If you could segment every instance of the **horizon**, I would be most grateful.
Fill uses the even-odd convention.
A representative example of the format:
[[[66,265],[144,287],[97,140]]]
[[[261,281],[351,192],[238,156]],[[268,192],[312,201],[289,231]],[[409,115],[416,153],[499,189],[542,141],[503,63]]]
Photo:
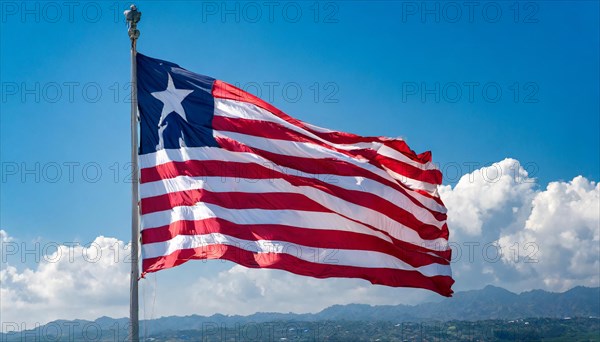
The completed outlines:
[[[164,334],[179,336],[185,340],[187,335],[200,336],[204,339],[220,332],[221,338],[231,330],[242,336],[242,340],[258,340],[265,334],[272,337],[277,333],[286,335],[285,331],[301,328],[307,333],[306,324],[318,324],[316,339],[327,336],[343,336],[339,324],[383,324],[387,322],[402,327],[399,333],[403,336],[430,334],[432,328],[438,338],[448,332],[447,327],[468,324],[462,334],[467,334],[463,338],[471,339],[482,333],[488,338],[503,330],[502,325],[511,333],[521,337],[531,333],[522,327],[509,326],[519,322],[528,325],[531,321],[533,332],[537,329],[548,331],[555,324],[568,321],[581,322],[592,330],[590,336],[597,332],[600,316],[600,287],[590,288],[582,286],[577,286],[564,292],[558,293],[541,290],[531,290],[516,294],[502,288],[487,284],[483,289],[465,291],[461,297],[463,301],[454,306],[447,306],[457,298],[443,298],[441,302],[429,302],[411,306],[403,305],[382,305],[356,304],[334,305],[313,313],[275,312],[256,312],[249,315],[225,315],[218,313],[210,315],[200,315],[194,314],[182,316],[175,315],[148,318],[140,321],[144,340],[173,340],[173,336],[167,338]],[[7,330],[0,333],[5,341],[9,341],[26,336],[33,336],[53,340],[65,337],[78,340],[79,335],[85,340],[93,326],[96,331],[94,341],[101,334],[111,334],[116,341],[121,333],[126,334],[128,317],[116,317],[102,316],[88,320],[77,319],[73,320],[57,319],[27,330],[19,330],[17,325],[9,325]],[[556,312],[561,306],[553,300],[574,292],[578,292],[578,299],[571,302],[569,310]],[[492,311],[498,300],[504,300],[503,293],[507,293],[519,297],[520,302],[510,303],[499,311]],[[526,296],[532,292],[543,292],[547,295],[542,298],[538,296]],[[485,304],[489,300],[481,298],[482,294],[491,295],[492,306]],[[436,304],[441,307],[445,315],[435,314]],[[541,337],[556,337],[556,329],[554,333],[542,333]],[[358,306],[367,311],[357,315],[353,314]],[[504,292],[497,297],[489,293],[498,290]],[[582,290],[591,290],[596,293],[586,292],[587,296],[582,298]],[[525,309],[528,313],[514,312],[520,308]],[[462,316],[463,313],[470,313],[468,317]],[[471,311],[478,309],[479,313],[475,314]],[[560,336],[568,338],[563,331]],[[545,307],[535,309],[536,305]],[[332,328],[323,330],[324,326]]]
[[[293,117],[313,125],[366,136],[402,137],[415,152],[431,151],[444,177],[438,191],[447,208],[455,294],[494,285],[517,294],[537,289],[558,293],[580,286],[600,287],[600,66],[599,2],[482,2],[474,7],[440,1],[340,2],[251,2],[137,1],[141,13],[138,52],[229,83],[258,96]],[[122,12],[131,4],[123,1],[43,2],[0,2],[0,74],[1,79],[0,152],[1,173],[0,194],[0,325],[14,321],[27,327],[62,317],[66,319],[127,316],[129,301],[131,166],[129,162],[130,44]],[[149,274],[140,281],[140,320],[149,315],[244,315],[254,312],[317,312],[335,304],[415,305],[443,297],[422,289],[384,287],[359,279],[301,277],[285,271],[246,268],[225,260],[202,260]]]
[[[419,303],[420,304],[408,304],[386,305],[387,304],[376,305],[355,303],[343,304],[335,304],[318,311],[312,312],[292,312],[270,311],[259,311],[246,315],[228,314],[214,313],[211,315],[202,315],[196,314],[163,316],[144,319],[140,319],[140,323],[164,318],[191,317],[198,316],[196,317],[210,318],[215,316],[219,316],[231,318],[240,317],[249,317],[262,314],[295,315],[301,316],[304,315],[317,315],[335,307],[362,306],[368,306],[372,308],[391,307],[405,306],[406,307],[414,307],[437,303],[436,301]],[[484,292],[489,288],[499,289],[518,296],[524,294],[531,292],[540,291],[550,294],[564,294],[579,288],[592,289],[596,289],[600,290],[600,287],[588,287],[579,285],[562,292],[555,292],[538,289],[527,290],[520,293],[514,293],[504,288],[488,284],[483,288],[457,292],[462,293]],[[82,320],[93,322],[106,318],[114,320],[130,319],[128,316],[119,317],[101,316],[91,320]],[[61,321],[70,321],[72,320],[59,318],[46,323],[49,324]],[[451,301],[457,299],[454,297],[437,298],[441,301]],[[530,318],[548,318],[552,316],[531,316]],[[581,317],[587,318],[583,316],[577,316],[573,317],[561,317],[565,319]],[[600,318],[600,316],[590,316],[590,318]],[[20,332],[18,329],[11,332]],[[1,330],[0,333],[6,333]],[[516,319],[523,319],[521,318],[513,318]]]

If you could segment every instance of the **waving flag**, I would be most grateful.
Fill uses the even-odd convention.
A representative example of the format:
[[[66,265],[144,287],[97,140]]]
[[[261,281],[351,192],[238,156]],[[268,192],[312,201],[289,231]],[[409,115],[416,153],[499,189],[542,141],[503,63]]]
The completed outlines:
[[[190,72],[175,64],[137,54],[138,95],[141,131],[139,164],[142,229],[142,267],[144,273],[170,268],[193,259],[226,259],[248,267],[281,269],[297,274],[320,278],[337,277],[366,279],[372,283],[398,287],[425,288],[450,297],[452,283],[446,210],[436,191],[443,175],[431,161],[430,152],[416,155],[403,140],[380,137],[365,137],[321,128],[295,119],[260,99],[224,82]]]

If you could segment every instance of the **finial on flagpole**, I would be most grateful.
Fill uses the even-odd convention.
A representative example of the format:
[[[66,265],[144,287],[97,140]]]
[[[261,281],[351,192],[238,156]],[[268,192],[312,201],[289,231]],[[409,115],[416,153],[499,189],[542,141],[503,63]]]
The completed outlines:
[[[124,13],[127,23],[129,29],[128,32],[129,36],[133,43],[140,36],[140,32],[137,28],[137,23],[140,21],[142,12],[138,11],[136,5],[132,3],[129,10],[125,10]]]

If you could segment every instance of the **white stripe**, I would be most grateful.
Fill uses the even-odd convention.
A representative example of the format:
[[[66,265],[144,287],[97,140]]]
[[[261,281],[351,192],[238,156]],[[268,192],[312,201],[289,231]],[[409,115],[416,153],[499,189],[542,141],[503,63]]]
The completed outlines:
[[[409,164],[420,169],[425,170],[437,170],[439,169],[435,163],[430,162],[424,163],[420,163],[413,160],[409,158],[400,152],[394,149],[389,147],[382,144],[381,148],[377,150],[378,154],[385,156],[403,163]]]
[[[381,167],[393,178],[401,182],[407,186],[412,189],[419,189],[425,191],[433,196],[438,196],[438,192],[437,185],[414,180],[398,173],[397,173],[384,165]]]
[[[336,144],[320,137],[309,131],[288,122],[282,119],[268,111],[250,103],[239,101],[215,98],[215,106],[214,115],[234,119],[243,119],[263,121],[274,123],[306,136],[317,140],[333,147],[344,150],[367,149],[371,149],[375,150],[379,148],[382,143],[376,142],[363,142],[356,144]],[[334,132],[326,129],[319,128],[314,130],[326,133]],[[312,128],[317,127],[306,123],[304,124]]]
[[[333,213],[328,213],[294,210],[237,209],[224,208],[214,204],[200,202],[192,206],[177,206],[170,210],[150,213],[142,215],[142,228],[147,229],[165,226],[173,222],[183,220],[189,220],[193,221],[217,217],[239,224],[282,224],[302,228],[349,231],[368,234],[379,237],[384,235],[375,235],[373,230],[359,223],[352,221]],[[445,251],[449,249],[446,239],[424,240],[412,229],[400,230],[395,238],[428,249],[438,251]]]
[[[329,129],[314,125],[309,123],[303,122],[304,125],[315,131],[322,133],[334,133],[337,132]]]
[[[268,111],[253,104],[245,102],[233,100],[215,98],[214,115],[234,119],[247,119],[264,121],[274,123],[319,141],[335,148],[344,150],[371,149],[380,154],[398,161],[399,162],[409,164],[420,169],[425,170],[438,169],[436,165],[430,162],[424,164],[410,159],[401,153],[376,141],[370,142],[364,142],[353,144],[336,144],[320,137],[309,131],[288,122],[282,119]],[[316,131],[324,133],[332,133],[333,131],[306,123],[302,123]]]
[[[410,229],[378,211],[341,199],[311,186],[294,186],[286,180],[278,178],[262,179],[211,177],[205,176],[199,177],[177,176],[179,177],[141,184],[140,193],[142,198],[158,196],[174,192],[196,189],[206,189],[212,192],[222,193],[227,192],[262,193],[295,193],[300,194],[314,201],[339,214],[389,232],[396,229]],[[425,209],[420,208],[420,216],[415,218],[423,223],[435,226],[440,229],[446,221],[438,221]]]
[[[233,152],[214,147],[189,147],[178,149],[165,149],[152,153],[139,156],[140,168],[149,168],[167,163],[172,161],[181,162],[191,160],[205,161],[208,160],[215,160],[229,162],[256,163],[265,167],[280,170],[286,174],[295,175],[317,179],[329,184],[341,187],[350,190],[357,190],[371,193],[388,200],[393,203],[416,215],[423,209],[417,206],[403,193],[393,188],[370,179],[361,177],[342,176],[325,174],[312,174],[289,168],[278,168],[270,161],[262,157],[252,153],[240,152]],[[416,199],[427,208],[433,211],[441,213],[446,213],[446,208],[432,199],[411,190],[407,189],[408,194]]]
[[[437,189],[437,185],[411,179],[405,176],[397,177],[397,173],[392,174],[369,163],[367,159],[361,160],[353,158],[344,154],[313,143],[305,142],[299,142],[284,140],[270,139],[234,132],[218,131],[214,130],[212,135],[216,137],[228,138],[253,148],[255,148],[285,156],[291,156],[316,159],[323,158],[333,158],[343,161],[361,168],[395,183],[401,182],[411,189],[420,189],[431,193]]]
[[[215,245],[231,245],[255,253],[270,253],[287,254],[312,263],[348,266],[368,268],[385,268],[403,270],[415,270],[428,277],[437,276],[451,276],[451,271],[449,265],[431,264],[416,268],[393,256],[384,253],[373,251],[313,248],[288,242],[268,240],[258,240],[254,241],[242,239],[219,233],[200,235],[179,235],[168,241],[142,245],[142,251],[145,259],[153,258],[170,255],[177,250],[199,248]]]

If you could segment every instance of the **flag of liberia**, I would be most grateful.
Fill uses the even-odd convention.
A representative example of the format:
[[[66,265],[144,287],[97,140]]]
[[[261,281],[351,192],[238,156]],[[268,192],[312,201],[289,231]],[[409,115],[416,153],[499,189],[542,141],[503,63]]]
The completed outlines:
[[[298,120],[260,99],[224,82],[190,72],[173,63],[152,58],[137,53],[138,103],[141,135],[139,148],[142,261],[142,273],[154,272],[181,264],[194,259],[226,259],[247,267],[281,269],[297,274],[320,278],[336,277],[365,279],[372,283],[390,286],[425,288],[450,297],[452,283],[446,210],[436,191],[442,180],[442,174],[432,162],[430,153],[415,154],[400,138],[367,137],[321,128]]]

